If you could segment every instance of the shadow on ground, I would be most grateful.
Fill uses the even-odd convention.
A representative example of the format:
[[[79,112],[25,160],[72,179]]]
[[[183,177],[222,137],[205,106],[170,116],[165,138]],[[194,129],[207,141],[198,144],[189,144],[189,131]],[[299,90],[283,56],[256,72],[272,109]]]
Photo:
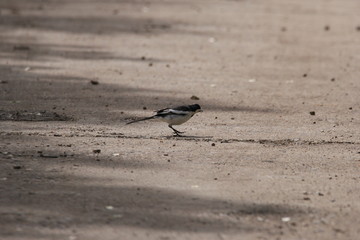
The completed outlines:
[[[175,88],[172,92],[142,87],[144,88],[137,88],[131,87],[121,84],[121,77],[119,77],[119,84],[111,84],[101,83],[97,85],[91,84],[92,78],[87,79],[80,77],[61,75],[54,75],[38,73],[27,71],[25,65],[10,66],[8,65],[0,65],[0,71],[2,78],[2,82],[0,86],[1,95],[0,100],[4,103],[1,110],[53,111],[59,114],[67,116],[72,119],[79,120],[84,123],[98,123],[109,124],[125,122],[134,117],[133,111],[142,111],[144,107],[150,110],[160,109],[169,106],[175,106],[192,102],[189,98],[177,97],[178,93]],[[274,112],[270,109],[266,109],[237,106],[229,106],[209,101],[200,101],[201,107],[207,111],[242,111],[267,113]],[[33,66],[32,70],[41,69],[46,69],[46,66]]]
[[[186,32],[175,27],[178,23],[170,20],[148,19],[141,14],[134,18],[117,15],[123,13],[118,11],[109,12],[109,16],[100,17],[91,15],[87,16],[67,17],[64,13],[60,16],[47,16],[40,13],[45,7],[55,7],[72,2],[63,0],[52,2],[15,0],[17,1],[5,1],[0,4],[1,10],[1,28],[4,34],[0,39],[0,56],[4,59],[15,60],[22,63],[14,64],[0,63],[0,99],[3,103],[0,110],[7,111],[52,111],[83,123],[108,124],[118,124],[134,117],[133,111],[146,109],[151,110],[160,109],[169,106],[175,106],[191,103],[190,95],[185,99],[178,90],[168,91],[145,87],[134,87],[128,86],[123,83],[124,76],[119,72],[116,78],[118,83],[110,84],[103,83],[101,79],[96,79],[89,77],[74,76],[70,74],[51,73],[61,69],[50,67],[48,63],[71,60],[130,62],[136,64],[147,64],[151,62],[170,63],[171,59],[142,58],[141,56],[122,56],[106,51],[95,46],[77,45],[64,43],[60,44],[38,42],[35,34],[21,35],[13,34],[17,31],[39,31],[96,35],[127,34],[151,34],[155,35],[164,34],[199,34],[192,32]],[[254,108],[243,106],[228,106],[215,101],[199,102],[205,110],[224,111],[243,111],[269,113],[274,110],[265,108]],[[147,4],[142,2],[118,1],[118,9],[137,8]],[[191,8],[191,4],[176,2],[170,2],[174,4],[183,4]],[[169,2],[154,2],[151,4],[171,4]],[[89,4],[93,1],[83,1],[76,4]],[[114,4],[113,1],[105,1],[103,7],[108,3]],[[25,62],[32,62],[31,67],[27,66]],[[99,81],[98,85],[89,82]]]
[[[31,152],[24,158],[24,152],[19,153],[9,147],[5,150],[9,151],[7,155],[0,155],[3,163],[1,167],[2,176],[6,181],[1,190],[8,194],[0,199],[1,216],[0,221],[2,228],[0,233],[4,236],[20,237],[27,232],[14,231],[17,227],[26,226],[32,228],[33,236],[44,237],[42,232],[36,232],[40,228],[59,229],[70,229],[75,225],[79,227],[129,226],[146,229],[165,230],[185,232],[272,232],[270,228],[258,223],[254,224],[259,216],[278,219],[284,216],[289,216],[307,214],[313,210],[289,204],[271,204],[244,202],[235,202],[199,196],[190,192],[177,191],[167,188],[159,188],[132,184],[131,179],[136,173],[137,166],[125,165],[115,161],[107,161],[107,163],[95,162],[93,157],[85,155],[78,155],[73,157],[52,159],[35,157]],[[120,178],[87,177],[69,173],[65,174],[62,168],[68,168],[69,164],[78,169],[87,166],[92,166],[100,170],[104,166],[117,172]],[[138,159],[138,163],[145,168],[152,168],[163,172],[161,165],[147,165],[144,160]],[[134,170],[133,176],[124,174],[124,170],[130,171]],[[19,168],[14,168],[15,161]],[[125,158],[124,162],[131,162]]]

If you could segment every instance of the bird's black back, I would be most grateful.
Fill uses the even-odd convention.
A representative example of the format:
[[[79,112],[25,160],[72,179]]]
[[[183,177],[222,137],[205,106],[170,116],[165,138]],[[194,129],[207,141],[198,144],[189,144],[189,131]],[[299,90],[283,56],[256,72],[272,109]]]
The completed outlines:
[[[171,113],[167,110],[172,109],[177,111],[190,112],[194,112],[199,109],[201,109],[200,105],[199,104],[195,104],[193,105],[188,105],[180,106],[173,108],[168,108],[162,109],[157,111],[156,115],[163,115],[174,114],[172,113]],[[182,114],[177,114],[180,115]],[[184,115],[186,115],[185,113]]]
[[[180,106],[172,109],[175,109],[173,110],[184,111],[190,111],[194,112],[199,109],[201,109],[200,105],[198,104],[193,104],[195,105]]]

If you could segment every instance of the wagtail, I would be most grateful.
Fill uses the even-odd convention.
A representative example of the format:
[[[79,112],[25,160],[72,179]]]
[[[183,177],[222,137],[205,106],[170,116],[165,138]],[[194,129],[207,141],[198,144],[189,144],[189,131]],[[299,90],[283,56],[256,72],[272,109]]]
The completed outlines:
[[[140,119],[129,122],[127,124],[153,119],[158,119],[167,123],[168,123],[168,127],[172,129],[177,136],[181,136],[180,134],[185,132],[181,132],[173,128],[173,125],[179,125],[184,123],[190,119],[195,113],[202,112],[202,110],[199,104],[193,104],[195,105],[181,106],[173,108],[166,108],[156,111],[155,110],[156,114],[150,117]]]

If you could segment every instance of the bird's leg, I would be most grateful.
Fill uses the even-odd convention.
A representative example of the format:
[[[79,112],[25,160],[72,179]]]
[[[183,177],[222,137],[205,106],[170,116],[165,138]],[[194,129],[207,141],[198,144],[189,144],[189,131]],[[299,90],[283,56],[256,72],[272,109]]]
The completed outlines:
[[[167,126],[172,129],[177,136],[182,136],[179,134],[184,133],[184,132],[179,131],[175,129],[170,125]]]

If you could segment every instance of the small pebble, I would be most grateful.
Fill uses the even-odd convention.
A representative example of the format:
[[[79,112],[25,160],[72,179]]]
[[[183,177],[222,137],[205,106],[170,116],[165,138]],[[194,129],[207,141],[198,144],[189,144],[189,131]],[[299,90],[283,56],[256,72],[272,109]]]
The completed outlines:
[[[194,95],[193,96],[192,95],[190,99],[193,100],[200,100],[200,98]]]
[[[310,113],[309,111],[310,115],[315,115],[315,111],[310,111]]]
[[[215,146],[215,143],[212,143],[211,146]]]

